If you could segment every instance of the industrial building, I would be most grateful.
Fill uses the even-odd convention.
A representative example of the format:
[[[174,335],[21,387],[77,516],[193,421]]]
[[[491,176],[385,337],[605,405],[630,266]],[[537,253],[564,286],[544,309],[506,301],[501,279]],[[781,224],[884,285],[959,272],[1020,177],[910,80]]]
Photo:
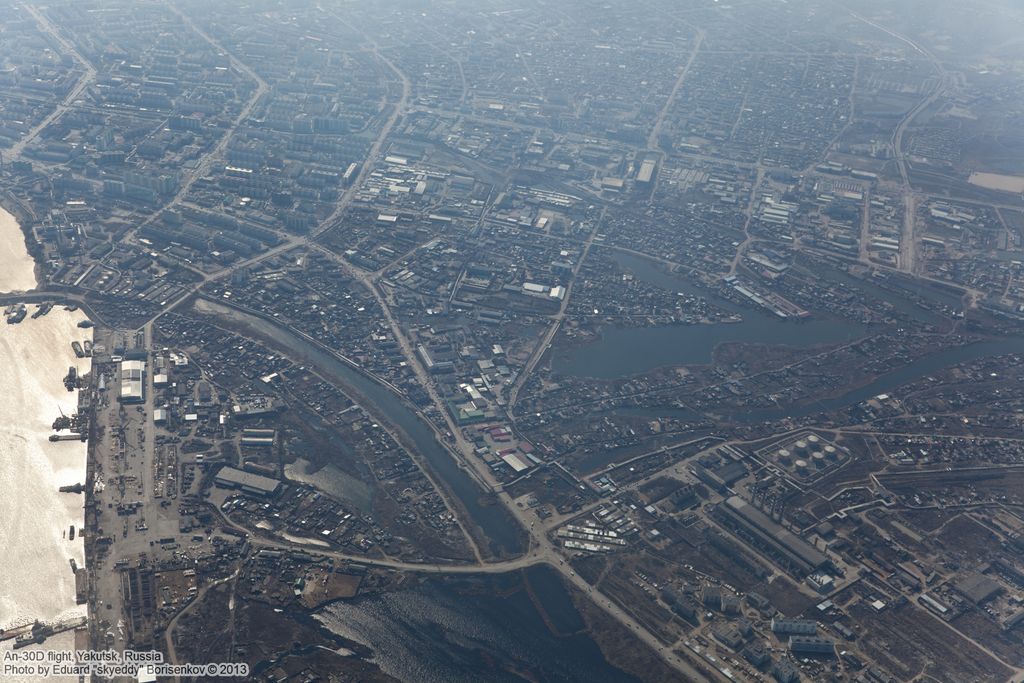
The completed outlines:
[[[641,164],[640,168],[637,174],[637,180],[639,183],[646,184],[650,183],[653,179],[657,161],[653,159],[645,159]]]
[[[732,484],[746,476],[747,470],[742,462],[730,461],[712,470],[698,464],[694,465],[694,471],[699,480],[706,485],[721,493],[725,493]]]
[[[991,578],[979,572],[971,572],[964,573],[955,584],[955,589],[972,602],[979,605],[986,602],[1002,591],[1001,585]]]
[[[276,430],[270,429],[247,428],[242,431],[241,445],[246,446],[260,448],[269,448],[274,446]]]
[[[435,360],[429,349],[421,343],[417,347],[417,352],[428,372],[435,373],[453,372],[454,368],[454,363],[449,360],[439,361]]]
[[[518,474],[528,469],[530,466],[525,463],[514,453],[501,454],[502,460]]]
[[[732,496],[717,508],[728,525],[735,533],[770,555],[783,566],[795,574],[806,575],[820,568],[828,563],[828,558],[808,543],[780,525],[758,509],[738,496]]]
[[[142,403],[145,398],[145,376],[146,362],[141,360],[122,360],[119,371],[121,387],[118,399],[124,403]]]
[[[279,480],[237,469],[226,465],[217,474],[215,478],[215,484],[220,487],[237,489],[247,493],[263,497],[271,497],[279,491],[281,484]]]
[[[1003,621],[1002,626],[1004,630],[1008,630],[1012,629],[1024,621],[1024,609],[1019,609],[1014,613]]]

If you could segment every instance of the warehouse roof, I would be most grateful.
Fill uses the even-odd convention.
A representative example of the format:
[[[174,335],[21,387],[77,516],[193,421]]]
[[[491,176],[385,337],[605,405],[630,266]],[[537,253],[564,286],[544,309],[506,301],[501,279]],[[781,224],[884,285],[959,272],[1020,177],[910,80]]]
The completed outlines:
[[[279,480],[264,476],[251,473],[228,466],[224,466],[216,476],[215,481],[218,485],[236,488],[266,495],[271,495],[277,492],[281,485]]]

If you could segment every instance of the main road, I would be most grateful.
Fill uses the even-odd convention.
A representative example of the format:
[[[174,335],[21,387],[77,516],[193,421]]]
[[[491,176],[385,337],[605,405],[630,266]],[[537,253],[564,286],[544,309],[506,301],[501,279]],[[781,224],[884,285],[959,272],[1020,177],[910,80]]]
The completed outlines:
[[[904,196],[904,214],[903,229],[900,242],[899,265],[901,270],[912,273],[915,269],[916,246],[914,237],[916,220],[916,201],[907,168],[906,155],[903,148],[903,137],[907,128],[918,115],[930,106],[945,92],[948,80],[948,76],[941,62],[929,51],[905,35],[874,22],[848,9],[849,14],[858,20],[905,44],[921,55],[932,64],[938,75],[939,81],[928,96],[919,102],[906,113],[892,133],[890,142],[901,178]]]
[[[678,93],[690,70],[700,50],[705,37],[705,31],[698,29],[696,33],[696,40],[685,64],[682,68],[663,106],[655,120],[647,141],[647,149],[662,151],[658,139],[665,119],[670,111]]]
[[[269,86],[255,71],[239,60],[216,40],[193,23],[189,16],[176,7],[172,2],[167,7],[176,14],[193,31],[213,47],[225,54],[234,68],[243,73],[256,83],[256,89],[212,150],[204,155],[194,170],[187,174],[178,191],[164,209],[172,208],[180,203],[186,196],[193,183],[206,174],[214,162],[222,158],[224,152],[237,130],[252,114],[260,100],[269,90]],[[157,211],[137,226],[136,231],[162,214]]]
[[[82,66],[84,73],[78,80],[74,87],[53,110],[50,114],[34,127],[20,140],[7,150],[8,161],[20,157],[25,147],[53,122],[71,108],[89,85],[95,81],[96,69],[76,50],[72,44],[62,37],[54,25],[37,9],[33,5],[24,4],[23,7],[35,20],[44,34],[48,35],[56,42]]]
[[[509,419],[514,422],[514,409],[521,391],[527,380],[546,353],[547,349],[554,339],[564,320],[577,275],[588,255],[605,216],[603,209],[582,248],[580,256],[574,267],[558,312],[553,318],[551,323],[544,335],[534,349],[526,364],[514,383],[507,400],[506,413]]]

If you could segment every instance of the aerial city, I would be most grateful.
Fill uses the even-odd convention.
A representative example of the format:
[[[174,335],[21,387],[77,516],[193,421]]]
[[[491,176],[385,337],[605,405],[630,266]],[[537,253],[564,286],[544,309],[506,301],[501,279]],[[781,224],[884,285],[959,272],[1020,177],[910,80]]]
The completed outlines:
[[[1024,668],[1024,4],[1012,0],[0,0],[0,583],[0,681],[534,682],[1020,683]]]

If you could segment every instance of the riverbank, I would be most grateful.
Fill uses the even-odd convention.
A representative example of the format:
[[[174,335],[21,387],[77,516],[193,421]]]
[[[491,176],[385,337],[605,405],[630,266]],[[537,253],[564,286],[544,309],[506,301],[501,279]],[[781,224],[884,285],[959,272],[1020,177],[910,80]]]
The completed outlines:
[[[30,255],[20,226],[15,216],[0,206],[0,293],[28,291],[37,287],[36,262]]]
[[[0,214],[6,214],[12,217],[21,235],[25,250],[33,262],[32,267],[34,279],[31,289],[38,287],[41,283],[45,284],[44,263],[45,259],[42,245],[35,241],[32,226],[36,223],[36,218],[29,208],[25,206],[21,200],[9,193],[0,193]],[[0,292],[5,291],[14,291],[0,288]]]
[[[81,374],[89,371],[90,360],[76,358],[70,341],[92,339],[92,331],[77,327],[86,316],[80,311],[68,311],[59,306],[40,318],[27,317],[21,323],[0,326],[0,484],[6,494],[0,498],[0,577],[0,628],[17,624],[77,618],[86,614],[86,608],[77,604],[72,561],[79,567],[85,566],[82,530],[84,519],[83,496],[58,493],[59,487],[86,481],[86,446],[79,441],[49,442],[53,420],[61,413],[68,415],[77,410],[77,392],[66,392],[61,380],[72,365]],[[0,292],[18,292],[36,289],[39,264],[30,254],[24,233],[13,213],[0,209]],[[40,649],[72,649],[76,643],[73,630],[47,640]],[[11,641],[0,644],[0,651],[11,648]],[[75,529],[75,541],[71,540],[71,526]]]

